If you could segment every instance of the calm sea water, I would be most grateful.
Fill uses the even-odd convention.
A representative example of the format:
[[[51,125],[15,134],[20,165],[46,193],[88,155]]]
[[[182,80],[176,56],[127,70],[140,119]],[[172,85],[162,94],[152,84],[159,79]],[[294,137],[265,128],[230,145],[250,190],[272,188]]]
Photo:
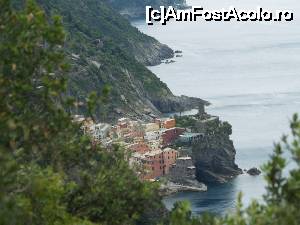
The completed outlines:
[[[236,161],[241,168],[259,167],[265,162],[272,150],[273,142],[279,140],[282,134],[288,132],[288,122],[294,112],[300,112],[300,19],[300,0],[201,0],[189,0],[189,5],[201,5],[206,8],[217,9],[233,5],[241,9],[248,8],[255,8],[259,5],[268,9],[289,9],[294,11],[296,19],[292,22],[278,23],[248,23],[226,22],[210,22],[184,23],[172,22],[165,26],[157,24],[153,26],[147,26],[144,21],[133,22],[141,31],[156,38],[174,49],[183,50],[183,58],[175,58],[176,63],[170,64],[163,64],[150,68],[160,79],[166,83],[175,94],[179,95],[183,94],[202,98],[210,101],[212,105],[206,109],[211,114],[218,115],[224,120],[229,121],[233,127],[233,133],[232,137],[237,151]],[[208,193],[182,193],[166,198],[165,203],[169,209],[177,200],[190,200],[194,214],[206,211],[221,214],[234,208],[238,192],[242,191],[244,195],[243,202],[247,205],[253,198],[260,199],[265,191],[263,176],[253,177],[246,175],[242,175],[226,185],[209,186]]]

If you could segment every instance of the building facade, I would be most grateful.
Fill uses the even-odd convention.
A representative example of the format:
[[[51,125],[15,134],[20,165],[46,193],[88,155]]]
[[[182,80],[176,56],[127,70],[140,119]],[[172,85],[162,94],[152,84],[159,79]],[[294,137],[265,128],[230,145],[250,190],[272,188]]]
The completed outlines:
[[[162,137],[161,135],[162,139],[162,144],[163,146],[167,146],[173,143],[179,136],[185,132],[185,129],[184,128],[180,128],[174,127],[176,128],[167,129],[164,131],[163,132]]]
[[[170,148],[169,148],[162,150],[160,149],[144,154],[143,159],[142,157],[141,161],[144,166],[145,172],[142,178],[142,179],[146,180],[155,179],[168,174],[169,172],[170,167],[175,163],[179,155],[178,151],[175,150]]]
[[[175,182],[180,182],[187,179],[195,179],[196,169],[194,165],[191,157],[179,157],[178,159],[177,157],[176,163],[171,166],[169,171],[169,175],[168,175],[170,179],[171,180]]]

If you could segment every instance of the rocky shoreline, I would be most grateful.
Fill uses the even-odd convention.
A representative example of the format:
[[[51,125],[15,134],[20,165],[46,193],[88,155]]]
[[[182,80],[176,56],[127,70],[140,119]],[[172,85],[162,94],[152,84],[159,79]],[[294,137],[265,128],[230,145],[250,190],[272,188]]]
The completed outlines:
[[[166,184],[162,184],[160,187],[159,192],[160,190],[160,195],[164,197],[175,194],[179,192],[203,192],[207,191],[207,186],[204,184],[200,183],[192,185],[188,185],[180,184],[168,181]]]

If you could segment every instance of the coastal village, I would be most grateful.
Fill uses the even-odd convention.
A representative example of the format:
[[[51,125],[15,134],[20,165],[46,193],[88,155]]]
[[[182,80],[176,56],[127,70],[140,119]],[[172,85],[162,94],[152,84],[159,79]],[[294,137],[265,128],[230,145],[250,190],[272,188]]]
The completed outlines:
[[[186,143],[190,143],[202,137],[202,133],[191,133],[188,129],[176,126],[176,118],[154,118],[153,121],[147,122],[132,120],[128,118],[122,118],[118,119],[117,123],[113,125],[105,123],[94,123],[92,119],[77,115],[75,115],[73,121],[82,124],[81,128],[85,134],[89,135],[93,139],[94,143],[109,148],[116,144],[123,147],[130,156],[128,160],[130,165],[134,170],[139,178],[144,181],[155,181],[163,177],[167,178],[169,182],[172,182],[173,186],[181,185],[181,189],[200,191],[206,190],[206,186],[200,183],[195,185],[196,182],[195,177],[196,169],[194,165],[191,156],[187,154],[182,154],[179,147],[173,147],[175,142]],[[188,182],[191,186],[185,186]]]

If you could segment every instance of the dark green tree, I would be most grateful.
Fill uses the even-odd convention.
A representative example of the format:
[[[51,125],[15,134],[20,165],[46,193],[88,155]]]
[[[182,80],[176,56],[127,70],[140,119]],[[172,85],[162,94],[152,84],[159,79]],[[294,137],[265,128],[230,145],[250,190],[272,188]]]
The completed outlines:
[[[0,135],[0,177],[0,224],[87,224],[92,222],[100,224],[131,224],[144,212],[145,206],[150,206],[159,201],[154,197],[155,189],[149,184],[140,182],[125,160],[124,152],[119,147],[109,151],[92,144],[89,138],[80,133],[80,126],[72,123],[71,115],[64,109],[72,107],[73,101],[65,96],[66,84],[65,76],[68,67],[64,59],[63,45],[66,36],[60,18],[56,16],[50,18],[32,1],[26,1],[24,6],[18,5],[18,10],[12,7],[10,0],[0,0]],[[87,102],[91,113],[95,100],[95,94]]]

